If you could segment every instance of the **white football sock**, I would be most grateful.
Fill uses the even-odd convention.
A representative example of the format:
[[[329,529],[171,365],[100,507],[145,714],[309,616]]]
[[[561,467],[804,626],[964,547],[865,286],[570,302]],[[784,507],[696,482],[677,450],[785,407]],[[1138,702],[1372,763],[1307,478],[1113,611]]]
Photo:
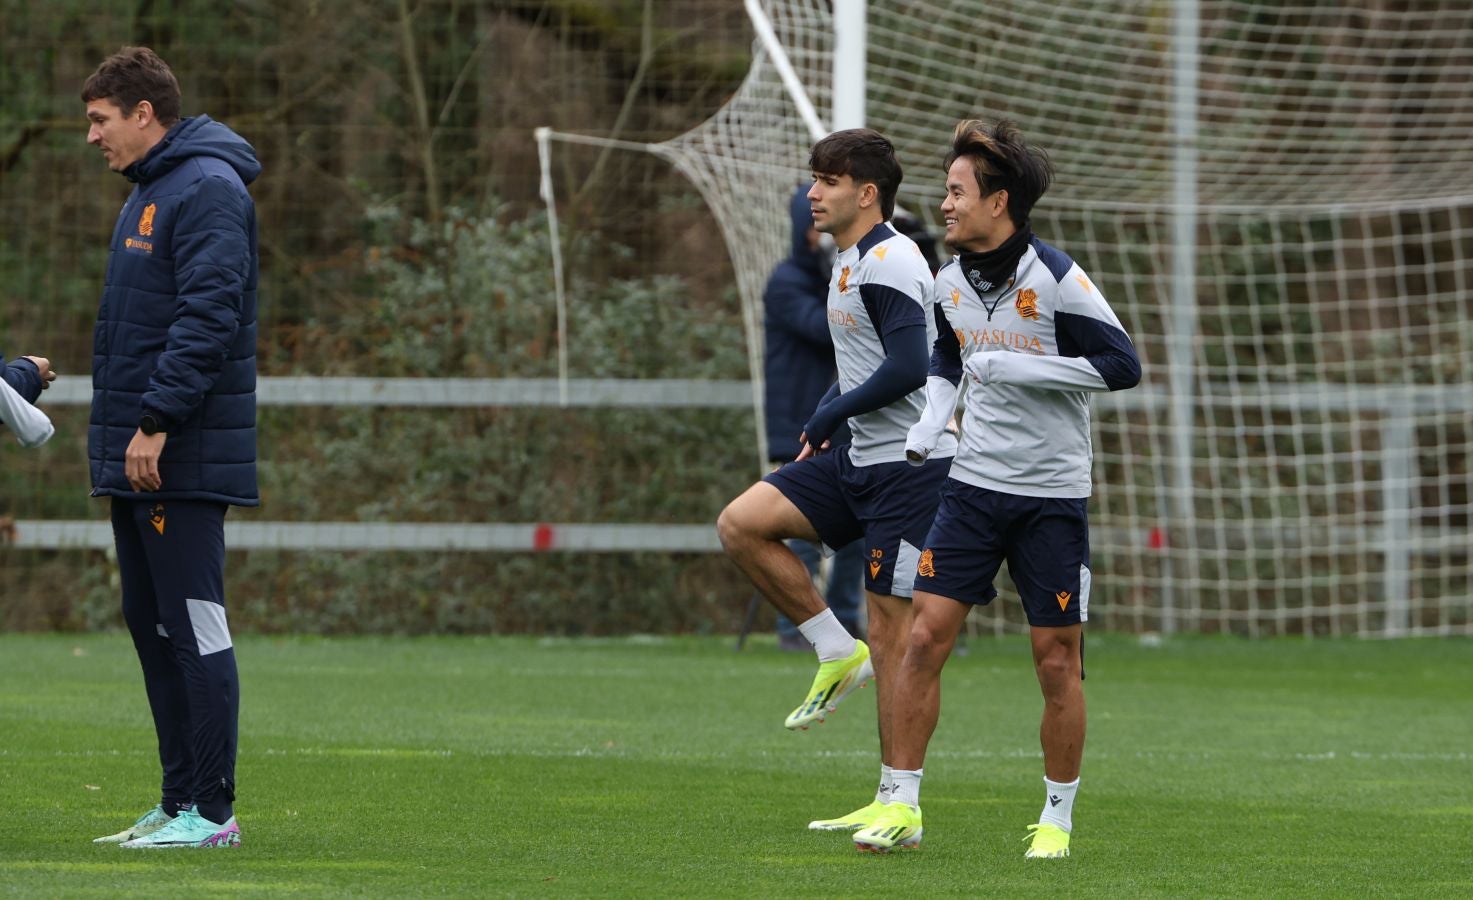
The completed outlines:
[[[831,609],[825,608],[823,612],[798,625],[799,632],[814,646],[820,662],[826,662],[845,659],[854,653],[857,645],[856,641],[836,618]]]
[[[879,786],[875,798],[876,802],[885,803],[890,802],[892,792],[894,788],[892,770],[890,766],[882,764]]]
[[[918,809],[920,784],[923,773],[923,769],[911,770],[904,770],[891,768],[891,782],[895,788],[890,792],[890,802],[901,802]]]
[[[1078,778],[1069,783],[1060,783],[1052,781],[1045,777],[1046,791],[1046,800],[1039,820],[1040,824],[1052,824],[1069,833],[1072,828],[1072,807],[1079,782]]]

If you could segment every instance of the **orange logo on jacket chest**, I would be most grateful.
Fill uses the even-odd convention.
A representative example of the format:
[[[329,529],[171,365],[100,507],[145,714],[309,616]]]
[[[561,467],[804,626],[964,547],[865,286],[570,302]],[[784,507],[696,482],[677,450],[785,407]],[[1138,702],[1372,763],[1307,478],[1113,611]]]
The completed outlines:
[[[156,211],[156,204],[150,202],[143,210],[138,223],[138,233],[142,236],[152,236],[154,228],[154,222]]]
[[[1019,291],[1015,302],[1015,306],[1020,316],[1028,319],[1037,320],[1039,316],[1037,308],[1037,293],[1032,289],[1024,289]]]

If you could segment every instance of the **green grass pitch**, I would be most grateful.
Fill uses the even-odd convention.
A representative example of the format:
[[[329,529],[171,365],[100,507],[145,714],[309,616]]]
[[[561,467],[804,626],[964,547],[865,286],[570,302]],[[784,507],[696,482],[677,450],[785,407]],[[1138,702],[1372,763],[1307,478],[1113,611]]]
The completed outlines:
[[[1038,694],[1023,637],[977,640],[945,672],[942,721],[932,744],[921,797],[927,833],[919,850],[882,856],[857,853],[845,835],[806,832],[807,820],[840,814],[871,799],[878,773],[872,691],[857,692],[824,726],[789,734],[780,725],[811,679],[811,658],[778,652],[768,638],[738,654],[719,639],[553,640],[490,638],[240,640],[243,700],[238,809],[245,844],[237,850],[131,852],[89,841],[120,828],[157,800],[157,761],[138,668],[127,636],[0,636],[0,896],[217,896],[836,897],[1473,896],[1473,644],[1466,640],[1379,642],[1180,638],[1151,649],[1126,636],[1090,635],[1087,660],[1090,727],[1070,860],[1024,861],[1022,837],[1042,805]]]

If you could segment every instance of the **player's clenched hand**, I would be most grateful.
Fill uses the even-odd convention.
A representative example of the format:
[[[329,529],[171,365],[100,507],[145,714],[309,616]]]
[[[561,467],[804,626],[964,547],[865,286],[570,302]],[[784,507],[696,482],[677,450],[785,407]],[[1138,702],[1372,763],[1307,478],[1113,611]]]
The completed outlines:
[[[963,364],[965,372],[974,384],[981,385],[989,384],[990,379],[989,360],[990,352],[973,352]]]
[[[937,447],[946,428],[944,423],[939,426],[923,418],[910,428],[907,434],[905,448],[907,459],[912,465],[921,465]]]
[[[800,442],[814,446],[820,449],[827,449],[831,437],[841,424],[842,418],[835,402],[831,401],[818,406],[804,427]]]
[[[808,441],[806,431],[798,437],[802,448],[794,462],[800,462],[806,459],[814,456],[831,448],[830,441],[825,440],[819,448],[815,449],[812,444]]]
[[[162,485],[158,464],[167,436],[164,432],[149,436],[138,430],[135,434],[125,452],[125,475],[129,484],[134,490],[139,492],[160,490]]]
[[[48,358],[36,356],[24,356],[23,358],[29,360],[37,367],[41,379],[43,391],[49,387],[51,382],[56,379],[57,374],[52,368]]]

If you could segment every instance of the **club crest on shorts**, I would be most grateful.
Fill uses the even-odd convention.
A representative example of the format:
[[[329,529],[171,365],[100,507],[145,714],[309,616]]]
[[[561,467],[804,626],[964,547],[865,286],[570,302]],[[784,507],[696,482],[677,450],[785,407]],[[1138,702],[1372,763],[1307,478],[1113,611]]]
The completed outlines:
[[[918,566],[918,575],[925,577],[934,577],[935,573],[933,553],[932,549],[925,549],[920,556]]]

